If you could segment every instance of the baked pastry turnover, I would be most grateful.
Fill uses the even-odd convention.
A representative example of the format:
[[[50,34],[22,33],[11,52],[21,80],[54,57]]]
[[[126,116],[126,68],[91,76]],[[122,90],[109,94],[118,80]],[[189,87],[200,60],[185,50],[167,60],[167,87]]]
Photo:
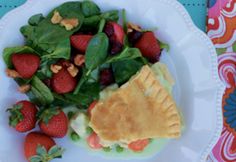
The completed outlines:
[[[91,119],[89,124],[94,131],[95,131],[102,141],[112,142],[116,142],[129,143],[140,139],[155,138],[176,138],[180,137],[181,133],[181,121],[180,116],[175,103],[172,97],[164,87],[160,83],[153,72],[150,67],[146,65],[147,66],[143,66],[139,73],[132,77],[129,81],[114,92],[110,96],[104,100],[100,100],[92,111]]]

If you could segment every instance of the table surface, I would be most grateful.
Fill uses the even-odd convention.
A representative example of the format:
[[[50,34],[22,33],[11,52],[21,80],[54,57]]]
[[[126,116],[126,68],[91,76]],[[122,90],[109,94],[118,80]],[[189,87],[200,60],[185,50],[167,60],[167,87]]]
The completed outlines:
[[[206,22],[207,2],[206,0],[179,0],[186,8],[192,17],[192,18],[197,26],[202,30],[205,31],[206,27],[205,22]],[[0,0],[0,17],[4,15],[7,12],[17,7],[25,2],[27,0]]]

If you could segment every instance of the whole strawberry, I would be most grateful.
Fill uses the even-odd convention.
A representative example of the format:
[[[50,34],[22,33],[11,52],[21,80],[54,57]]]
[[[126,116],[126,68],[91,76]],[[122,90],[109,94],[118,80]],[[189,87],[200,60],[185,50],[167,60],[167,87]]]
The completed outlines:
[[[39,125],[42,132],[51,137],[61,138],[65,136],[67,132],[68,128],[68,121],[67,117],[63,111],[59,109],[45,109],[40,116],[40,120]]]
[[[28,101],[22,101],[18,102],[11,108],[6,111],[8,111],[10,112],[9,123],[9,125],[13,127],[16,131],[21,132],[26,132],[31,130],[36,127],[35,126],[37,120],[36,119],[37,110],[36,106],[32,103]]]
[[[59,158],[61,157],[64,150],[56,145],[55,141],[46,135],[38,132],[31,132],[26,136],[24,144],[24,152],[26,159],[30,162],[48,162],[55,158]]]

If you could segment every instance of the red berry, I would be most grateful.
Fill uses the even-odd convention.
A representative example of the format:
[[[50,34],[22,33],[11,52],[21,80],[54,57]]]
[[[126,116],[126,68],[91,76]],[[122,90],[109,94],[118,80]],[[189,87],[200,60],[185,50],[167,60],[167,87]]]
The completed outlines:
[[[142,53],[142,55],[148,59],[150,60],[148,61],[155,62],[159,61],[161,53],[159,42],[157,40],[153,32],[146,32],[144,33],[143,33],[142,37],[139,39],[135,45],[136,48],[139,48]]]
[[[74,90],[77,84],[77,82],[76,78],[72,77],[70,73],[66,70],[68,69],[63,68],[57,73],[53,74],[52,78],[50,83],[51,83],[52,88],[55,92],[59,94],[63,94],[71,92]]]
[[[111,69],[107,68],[108,69],[104,69],[100,71],[100,76],[99,80],[101,85],[106,86],[110,85],[110,84],[114,83],[114,79],[113,74]]]
[[[13,107],[13,108],[7,110],[11,113],[11,114],[9,118],[9,124],[17,130],[15,131],[22,132],[26,132],[32,130],[34,127],[35,129],[36,119],[37,109],[35,105],[32,103],[28,101],[19,101],[21,102],[17,102]]]
[[[93,36],[91,35],[83,35],[79,34],[81,35],[72,35],[70,38],[71,41],[71,45],[82,53],[85,53],[90,40],[91,40]]]
[[[124,43],[124,39],[125,35],[123,28],[118,24],[114,22],[108,22],[105,26],[104,32],[106,33],[109,39],[109,40],[111,47],[111,54],[116,54],[122,51]]]
[[[87,142],[89,146],[93,149],[101,149],[103,147],[100,143],[100,139],[99,138],[95,132],[94,132],[87,138]]]
[[[149,144],[149,139],[145,139],[143,140],[139,140],[132,142],[128,145],[128,148],[136,152],[143,151],[145,147]]]
[[[65,136],[67,132],[68,128],[68,121],[67,117],[63,111],[56,109],[58,110],[52,109],[48,109],[47,111],[46,109],[40,117],[41,121],[40,119],[39,125],[42,132],[51,137],[61,138]]]
[[[91,112],[92,110],[98,102],[99,101],[93,101],[90,105],[87,111],[89,116],[90,118],[91,116]]]
[[[56,145],[55,141],[51,138],[44,134],[37,132],[31,132],[26,136],[24,144],[24,152],[25,156],[28,161],[32,161],[30,160],[33,156],[34,158],[36,157],[38,158],[37,161],[41,161],[43,159],[44,159],[43,161],[47,161],[46,159],[51,160],[60,156],[61,156],[64,150]],[[51,153],[53,149],[53,154],[50,153],[51,150]]]
[[[34,75],[38,68],[40,64],[40,60],[39,56],[38,56],[34,54],[14,54],[11,56],[11,60],[16,70],[21,76],[22,78],[27,79],[31,78]]]

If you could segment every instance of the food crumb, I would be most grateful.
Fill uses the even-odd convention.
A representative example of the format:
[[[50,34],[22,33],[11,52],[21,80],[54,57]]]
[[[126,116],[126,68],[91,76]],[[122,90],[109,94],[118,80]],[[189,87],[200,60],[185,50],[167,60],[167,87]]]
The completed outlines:
[[[23,85],[18,88],[18,91],[21,93],[27,93],[31,88],[32,87],[28,84],[24,85]]]
[[[6,69],[6,73],[8,77],[13,78],[20,78],[21,77],[19,73],[17,71],[10,69]]]
[[[59,15],[61,14],[57,11],[54,11],[54,14],[52,18],[51,17],[51,22],[54,24],[58,24],[64,19]]]
[[[60,25],[65,27],[66,29],[66,30],[70,31],[71,30],[79,25],[79,20],[75,18],[70,18],[72,19],[63,19],[60,23]]]

